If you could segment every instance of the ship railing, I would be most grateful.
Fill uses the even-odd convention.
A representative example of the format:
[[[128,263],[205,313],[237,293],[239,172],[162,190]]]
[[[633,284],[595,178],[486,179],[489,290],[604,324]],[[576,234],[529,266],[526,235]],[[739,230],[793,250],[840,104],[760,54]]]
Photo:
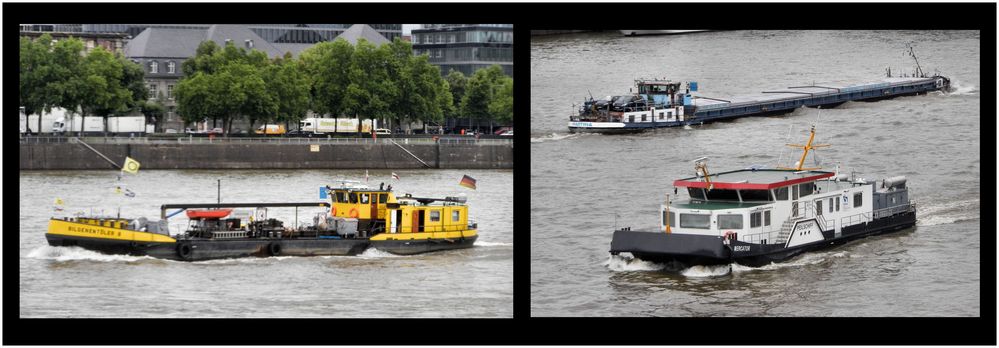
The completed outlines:
[[[213,231],[212,234],[212,238],[217,239],[224,239],[243,238],[247,238],[247,231]]]
[[[738,239],[743,242],[750,243],[761,243],[765,242],[769,244],[778,241],[781,230],[774,228],[767,228],[762,232],[740,235]]]
[[[354,138],[336,137],[292,138],[278,137],[264,138],[242,137],[180,137],[173,139],[159,139],[147,137],[112,137],[84,137],[79,139],[89,144],[256,144],[260,143],[283,144],[354,144],[358,145],[391,144],[391,139],[403,145],[412,144],[430,144],[439,143],[444,145],[459,144],[501,145],[512,144],[513,139],[478,138],[471,136],[441,136],[436,139],[432,137],[416,137],[412,138],[404,137],[380,138]],[[19,144],[36,144],[69,143],[74,141],[74,137],[54,136],[32,136],[19,138]]]
[[[910,212],[915,212],[915,203],[910,203],[908,204],[902,205],[885,208],[877,210],[872,212],[874,219],[878,219],[891,216],[898,214]]]

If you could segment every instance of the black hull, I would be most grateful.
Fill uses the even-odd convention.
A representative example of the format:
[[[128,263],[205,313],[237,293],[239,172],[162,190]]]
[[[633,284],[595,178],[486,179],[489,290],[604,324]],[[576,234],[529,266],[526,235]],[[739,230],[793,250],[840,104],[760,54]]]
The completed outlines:
[[[843,228],[840,235],[836,236],[834,231],[823,231],[824,240],[788,248],[781,244],[758,244],[733,241],[728,245],[724,245],[722,237],[710,236],[667,234],[660,232],[650,232],[623,230],[615,231],[610,252],[615,255],[622,252],[630,252],[635,258],[660,263],[678,263],[685,266],[702,265],[718,265],[734,263],[746,266],[757,267],[772,263],[785,261],[806,252],[826,249],[842,245],[857,239],[899,231],[915,225],[915,211],[883,218],[867,223],[850,226]],[[749,251],[731,251],[740,249]]]
[[[435,240],[410,242],[394,241],[370,241],[366,239],[321,239],[317,238],[271,239],[262,238],[213,240],[201,239],[181,239],[174,243],[141,243],[119,240],[70,236],[55,234],[45,234],[50,246],[75,246],[106,254],[144,256],[181,261],[199,261],[230,258],[284,256],[349,256],[358,255],[374,244],[380,249],[394,254],[407,255],[443,250],[466,248],[471,247],[477,236],[453,241],[439,241]]]
[[[470,237],[446,240],[397,240],[375,241],[371,241],[371,247],[394,254],[401,255],[410,255],[436,251],[471,248],[476,240],[478,235]]]

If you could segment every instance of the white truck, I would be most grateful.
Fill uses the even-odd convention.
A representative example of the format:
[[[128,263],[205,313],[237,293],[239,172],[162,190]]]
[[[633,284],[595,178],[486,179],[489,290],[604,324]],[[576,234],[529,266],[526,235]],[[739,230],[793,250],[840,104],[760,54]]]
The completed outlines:
[[[355,133],[359,131],[363,133],[370,133],[373,129],[377,128],[377,120],[366,120],[360,121],[356,118],[317,118],[313,117],[304,119],[300,121],[300,129],[302,132],[318,134],[331,133]]]
[[[85,127],[84,132],[104,132],[104,118],[95,116],[66,116],[55,119],[51,130],[53,133],[76,132],[81,132],[81,127]],[[108,132],[113,133],[143,133],[147,132],[150,125],[145,125],[145,116],[124,116],[120,117],[108,117]]]

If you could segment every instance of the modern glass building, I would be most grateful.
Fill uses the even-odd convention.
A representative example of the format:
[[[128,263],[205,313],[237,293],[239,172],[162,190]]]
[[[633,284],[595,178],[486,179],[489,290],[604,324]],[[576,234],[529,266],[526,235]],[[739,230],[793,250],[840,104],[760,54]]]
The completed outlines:
[[[432,64],[440,66],[442,75],[447,75],[451,69],[461,72],[467,76],[472,75],[476,70],[488,67],[492,65],[500,65],[506,75],[513,76],[513,24],[423,24],[421,28],[412,30],[412,43],[415,54],[426,54]]]

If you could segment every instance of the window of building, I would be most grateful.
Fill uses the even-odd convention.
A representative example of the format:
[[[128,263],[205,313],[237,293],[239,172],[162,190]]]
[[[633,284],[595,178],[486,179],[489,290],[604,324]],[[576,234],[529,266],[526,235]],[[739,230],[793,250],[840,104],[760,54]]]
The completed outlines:
[[[433,222],[439,222],[440,220],[440,210],[431,210],[430,213],[430,221]]]
[[[751,225],[750,223],[751,228],[756,228],[761,226],[761,213],[759,212],[753,212],[755,213],[751,213]]]
[[[95,40],[88,40],[86,46],[88,50],[93,49],[95,46]]]
[[[854,200],[854,205],[852,206],[856,207],[854,208],[862,206],[862,197],[863,197],[862,193],[858,193],[860,192],[856,193],[855,193],[853,198]]]
[[[680,213],[680,227],[687,228],[706,229],[710,228],[710,215],[706,214],[688,214]]]
[[[460,211],[456,210],[454,211],[452,211],[452,222],[456,222],[460,221]]]
[[[726,214],[724,215],[718,215],[718,229],[743,229],[743,215],[739,214]],[[758,215],[760,213],[754,213]]]
[[[158,63],[154,61],[150,63],[150,73],[158,73]]]
[[[151,99],[156,98],[157,96],[157,85],[153,84],[150,84],[148,87],[149,93],[148,98]]]
[[[172,90],[173,90],[174,85],[170,84],[172,85],[167,85],[167,97],[169,100],[173,100]]]
[[[171,74],[175,74],[175,62],[171,62],[173,61],[167,63],[168,73]]]

